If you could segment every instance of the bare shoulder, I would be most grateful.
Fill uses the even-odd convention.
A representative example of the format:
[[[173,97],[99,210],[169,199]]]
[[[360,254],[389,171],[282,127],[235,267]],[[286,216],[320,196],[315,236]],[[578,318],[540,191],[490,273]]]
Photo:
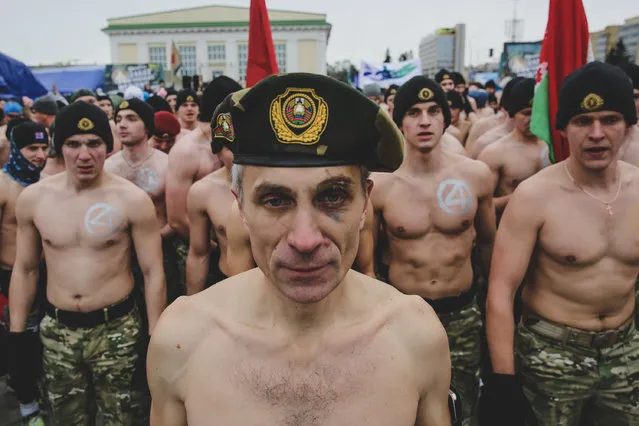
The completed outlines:
[[[370,177],[373,182],[373,189],[371,193],[371,202],[375,210],[378,210],[382,208],[388,193],[395,183],[399,179],[395,173],[377,172],[375,173],[371,173]]]
[[[176,162],[178,166],[182,160],[192,157],[194,154],[193,149],[194,137],[193,132],[189,132],[179,139],[179,143],[176,142],[168,154],[168,158],[171,163]]]
[[[186,368],[190,356],[198,348],[204,337],[215,325],[206,306],[197,298],[184,296],[179,298],[164,310],[152,333],[149,352],[153,373],[162,377],[170,383],[174,383]]]
[[[511,202],[514,201],[518,203],[524,202],[529,203],[535,203],[536,206],[542,206],[546,201],[554,199],[553,195],[563,187],[563,180],[565,172],[563,163],[558,163],[543,169],[519,184],[515,190],[511,198]]]
[[[481,182],[483,181],[492,182],[492,176],[489,167],[484,162],[463,156],[455,155],[448,156],[450,162],[453,164],[456,169],[463,171],[470,179]]]
[[[418,360],[422,360],[430,354],[438,353],[442,350],[448,348],[448,342],[446,333],[439,319],[433,309],[425,300],[418,296],[412,295],[405,295],[401,293],[394,298],[394,303],[391,304],[392,308],[389,318],[389,327],[396,331],[397,335],[405,346]]]

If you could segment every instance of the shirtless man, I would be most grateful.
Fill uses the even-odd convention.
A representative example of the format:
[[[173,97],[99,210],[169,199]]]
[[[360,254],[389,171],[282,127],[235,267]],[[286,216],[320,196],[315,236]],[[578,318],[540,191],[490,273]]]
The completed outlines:
[[[535,83],[535,79],[529,78],[521,81],[513,87],[510,93],[509,110],[509,117],[514,120],[514,128],[511,133],[485,148],[480,154],[478,159],[488,165],[493,175],[494,189],[494,203],[498,217],[500,217],[514,191],[519,184],[545,167],[551,165],[548,146],[544,141],[536,137],[530,130],[530,124]]]
[[[393,110],[394,106],[394,99],[396,94],[399,87],[398,85],[393,84],[388,87],[385,93],[384,98],[384,102],[387,106],[388,110],[387,109],[388,114],[392,117]]]
[[[29,121],[11,128],[11,152],[9,160],[0,173],[0,290],[5,297],[9,297],[9,286],[12,270],[15,262],[17,225],[16,220],[16,202],[21,192],[28,186],[38,181],[47,157],[49,139],[45,127]],[[44,424],[39,412],[37,378],[38,367],[41,363],[38,334],[40,317],[37,302],[30,311],[25,331],[22,337],[25,343],[26,353],[20,354],[11,353],[10,363],[15,364],[19,356],[28,356],[29,360],[24,363],[34,374],[23,380],[12,380],[11,385],[17,396],[23,424],[33,426]],[[42,297],[44,288],[39,281],[37,294]],[[5,351],[6,340],[0,350]],[[5,313],[0,311],[0,317],[5,317]],[[11,319],[5,318],[5,323]]]
[[[191,185],[188,196],[188,209],[190,236],[189,241],[189,249],[186,264],[187,295],[198,293],[206,287],[232,276],[227,254],[227,224],[235,200],[231,191],[231,174],[235,136],[230,114],[232,106],[241,99],[246,90],[242,90],[236,94],[230,95],[216,108],[211,123],[213,134],[211,146],[212,152],[219,157],[224,166]],[[244,261],[248,268],[239,272],[255,267],[249,250],[250,260]],[[211,236],[214,237],[215,247],[212,247]]]
[[[519,186],[511,198],[498,232],[492,264],[487,305],[487,336],[495,375],[487,378],[482,394],[482,417],[486,425],[509,425],[536,424],[543,426],[587,424],[625,426],[639,424],[639,334],[634,325],[635,281],[639,272],[639,215],[639,169],[618,160],[619,149],[637,118],[629,78],[617,67],[593,61],[567,77],[560,92],[556,126],[568,141],[571,155],[564,162],[548,167]],[[513,302],[515,293],[526,273],[528,278],[523,291],[524,311],[516,331],[513,319]]]
[[[180,123],[174,115],[166,111],[159,111],[154,113],[154,131],[153,135],[149,141],[150,146],[168,155],[173,147],[180,132]]]
[[[448,334],[453,369],[452,385],[461,395],[464,425],[476,424],[475,412],[479,389],[479,382],[481,315],[475,299],[477,286],[471,262],[471,253],[476,243],[479,247],[484,270],[488,269],[495,230],[495,214],[492,202],[492,180],[489,169],[483,163],[452,154],[443,149],[440,140],[451,119],[446,95],[436,82],[421,76],[410,80],[401,87],[395,98],[394,120],[404,135],[406,156],[400,168],[395,173],[381,173],[374,176],[375,187],[372,193],[372,203],[389,245],[390,259],[389,282],[403,293],[417,295],[425,299],[433,306]]]
[[[198,116],[200,112],[200,108],[197,95],[193,90],[185,89],[178,92],[176,103],[176,113],[182,129],[186,131],[192,131],[198,129]]]
[[[67,171],[27,187],[18,198],[16,210],[18,228],[16,256],[9,293],[12,343],[20,361],[29,359],[28,347],[24,346],[25,323],[35,296],[40,259],[44,253],[47,270],[47,299],[44,317],[40,325],[40,338],[43,344],[43,362],[51,425],[88,425],[95,401],[106,424],[132,425],[143,421],[145,414],[143,370],[135,369],[137,364],[144,364],[143,348],[155,326],[166,300],[159,227],[152,202],[146,193],[127,181],[103,170],[106,153],[114,147],[107,116],[95,105],[77,102],[62,110],[57,117],[54,143],[65,158]],[[143,325],[132,293],[134,284],[131,275],[131,253],[134,248],[144,274],[148,325]],[[17,378],[30,373],[24,363],[18,361]]]
[[[149,380],[152,396],[151,425],[194,425],[292,425],[447,426],[451,424],[446,403],[450,368],[445,333],[430,307],[419,298],[403,295],[388,285],[349,270],[354,260],[370,187],[363,167],[394,169],[401,163],[401,138],[385,113],[355,90],[324,76],[294,73],[269,77],[252,87],[232,113],[237,145],[233,175],[234,187],[259,268],[238,275],[195,295],[177,300],[162,316],[149,347]],[[291,114],[283,115],[281,107],[289,109]],[[369,138],[355,137],[365,131]],[[273,101],[281,108],[270,109]]]
[[[173,232],[168,223],[166,212],[165,193],[166,178],[168,166],[168,155],[150,146],[148,141],[149,137],[154,131],[154,115],[151,106],[135,97],[119,104],[115,112],[116,129],[124,149],[108,159],[105,164],[105,170],[130,181],[147,193],[153,202],[160,227],[165,275],[167,284],[167,304],[184,294],[184,288],[180,285],[175,246],[172,240]],[[142,274],[134,264],[134,277],[137,282],[143,283]]]
[[[509,118],[507,108],[507,104],[509,100],[510,91],[514,85],[523,78],[515,78],[510,80],[508,84],[504,88],[500,103],[501,112],[491,117],[480,119],[474,123],[471,129],[465,146],[467,151],[472,158],[477,158],[482,149],[492,141],[495,141],[512,131],[512,124]],[[478,141],[481,138],[482,140],[479,144]]]
[[[203,94],[198,110],[200,111],[198,127],[192,132],[181,139],[179,144],[175,145],[169,156],[169,174],[167,188],[167,202],[169,222],[173,229],[186,239],[189,235],[189,227],[187,209],[187,197],[189,189],[194,182],[222,167],[219,157],[211,152],[212,129],[210,124],[215,108],[230,94],[242,88],[238,83],[227,77],[220,77],[213,80],[207,87]],[[178,111],[185,109],[178,97]],[[184,97],[183,90],[179,95]]]

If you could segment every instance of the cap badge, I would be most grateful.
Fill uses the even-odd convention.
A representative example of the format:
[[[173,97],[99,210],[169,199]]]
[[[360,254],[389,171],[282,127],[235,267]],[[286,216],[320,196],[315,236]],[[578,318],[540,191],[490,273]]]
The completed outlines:
[[[94,128],[95,126],[93,122],[90,119],[86,118],[82,118],[78,123],[77,125],[78,129],[84,131],[88,131]]]
[[[585,97],[581,104],[581,109],[592,112],[600,108],[604,105],[604,100],[598,94],[591,93]]]
[[[187,95],[186,101],[189,102],[193,102],[194,100],[193,96],[189,95],[188,97]]]
[[[451,107],[453,103],[452,100],[448,100],[449,107],[450,105]]]
[[[442,80],[446,80],[451,79],[450,75],[446,74],[444,74],[442,78]]]
[[[397,91],[394,87],[392,90],[391,88],[390,95],[394,95],[398,92]]]
[[[270,123],[280,143],[308,145],[317,143],[325,130],[328,118],[328,106],[322,97],[316,95],[314,89],[294,88],[288,88],[285,92],[274,99],[271,104]]]
[[[429,101],[433,99],[434,97],[434,93],[431,89],[427,88],[422,88],[418,94],[418,98],[423,101]]]
[[[233,125],[231,119],[231,115],[228,113],[222,113],[217,115],[216,122],[216,126],[214,130],[214,138],[222,138],[230,142],[234,142],[235,138],[234,130]]]
[[[35,139],[38,140],[43,140],[45,139],[44,132],[36,132],[35,135]]]
[[[120,110],[129,108],[129,105],[128,101],[123,101],[119,106],[119,108]]]
[[[162,138],[168,138],[169,136],[169,134],[167,133],[163,133],[162,136]]]

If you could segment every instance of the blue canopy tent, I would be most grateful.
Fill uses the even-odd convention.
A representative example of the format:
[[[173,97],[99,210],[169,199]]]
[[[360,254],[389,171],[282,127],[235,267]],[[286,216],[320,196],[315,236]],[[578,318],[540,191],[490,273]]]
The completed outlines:
[[[25,64],[10,57],[4,54],[0,53],[0,85],[0,96],[5,97],[12,97],[21,98],[23,95],[33,99],[47,94],[47,90],[34,76],[29,68]]]
[[[101,65],[91,65],[87,66],[75,66],[32,69],[35,76],[47,89],[52,90],[53,84],[55,84],[58,92],[64,95],[68,95],[81,88],[95,90],[104,86],[105,76],[105,66]]]

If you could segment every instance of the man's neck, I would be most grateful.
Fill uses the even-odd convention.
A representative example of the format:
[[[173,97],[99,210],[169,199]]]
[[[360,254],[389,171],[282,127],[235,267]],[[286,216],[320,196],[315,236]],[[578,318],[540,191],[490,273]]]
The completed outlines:
[[[125,159],[127,163],[134,165],[145,161],[149,157],[152,152],[153,148],[148,144],[148,139],[145,138],[144,140],[134,145],[123,145],[123,150],[122,154]]]
[[[181,128],[192,131],[193,130],[195,130],[198,126],[198,122],[196,121],[189,123],[186,122],[181,119],[179,119],[180,124]]]
[[[104,179],[104,174],[101,170],[98,175],[92,180],[88,182],[81,182],[76,179],[72,174],[67,171],[67,186],[71,188],[74,192],[78,193],[100,187],[103,183]]]
[[[313,303],[297,303],[287,298],[269,282],[268,278],[264,275],[265,285],[265,290],[260,302],[259,315],[267,318],[286,333],[290,338],[298,341],[306,339],[317,340],[312,338],[323,332],[335,320],[335,316],[345,299],[344,288],[345,279],[327,296],[323,300]]]
[[[520,141],[521,143],[528,144],[536,144],[538,140],[537,136],[533,134],[529,133],[524,133],[520,131],[516,126],[511,133],[513,139]]]
[[[577,185],[584,187],[588,187],[604,189],[609,189],[618,185],[618,159],[613,160],[607,168],[600,170],[595,170],[587,169],[572,157],[568,157],[565,161],[565,167],[567,168],[568,172]]]
[[[405,143],[405,156],[403,162],[398,170],[403,170],[407,172],[411,175],[418,175],[431,173],[441,167],[442,157],[442,142],[440,138],[438,143],[434,146],[432,150],[425,152],[410,147],[408,143]]]

